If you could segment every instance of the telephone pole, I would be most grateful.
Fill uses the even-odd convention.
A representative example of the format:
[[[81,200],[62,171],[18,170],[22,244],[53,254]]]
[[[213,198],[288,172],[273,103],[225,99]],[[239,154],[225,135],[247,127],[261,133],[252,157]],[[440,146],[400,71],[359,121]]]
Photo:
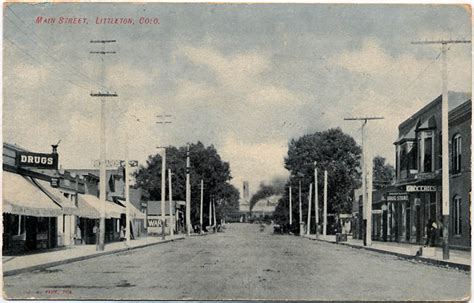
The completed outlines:
[[[319,229],[319,214],[318,195],[318,174],[317,163],[315,160],[314,164],[315,168],[314,171],[315,183],[314,181],[315,186],[314,191],[315,189],[315,216],[316,234],[316,239],[318,238],[319,232],[318,227]]]
[[[130,195],[129,191],[130,183],[129,185],[130,180],[129,177],[130,167],[129,154],[128,139],[129,141],[128,134],[128,126],[126,130],[125,129],[126,135],[126,139],[125,168],[124,174],[125,182],[125,190],[126,214],[125,219],[126,217],[126,230],[125,234],[126,238],[126,243],[129,248],[130,246],[130,240],[131,242],[130,235]]]
[[[324,176],[323,199],[323,236],[326,237],[327,233],[327,170],[324,170]]]
[[[292,218],[292,187],[290,182],[289,191],[289,220],[290,228],[290,232],[291,234]]]
[[[344,118],[344,120],[355,121],[363,121],[361,129],[362,141],[362,178],[363,200],[363,218],[365,234],[364,235],[364,246],[371,245],[372,223],[371,224],[372,214],[372,177],[371,179],[372,172],[370,172],[370,178],[368,178],[367,173],[367,166],[373,167],[367,164],[369,160],[372,164],[372,159],[367,160],[367,153],[368,155],[367,147],[365,143],[365,127],[368,121],[373,120],[380,120],[385,118],[383,117],[356,117],[354,118]],[[370,194],[367,193],[370,189]]]
[[[217,230],[216,212],[215,203],[215,199],[213,199],[213,211],[214,223],[213,227],[214,225],[214,234]]]
[[[161,178],[161,210],[162,218],[161,218],[163,226],[162,231],[162,239],[164,240],[166,236],[165,237],[166,227],[165,229],[166,223],[165,209],[166,191],[166,147],[162,147],[162,157]],[[171,213],[171,208],[170,211]]]
[[[191,198],[190,176],[190,163],[189,148],[189,144],[187,145],[186,158],[186,211],[185,209],[186,213],[185,212],[186,218],[186,232],[187,236],[190,236],[190,232],[191,224],[190,220],[191,220],[190,216]]]
[[[105,216],[106,194],[106,129],[106,98],[111,97],[118,97],[117,93],[104,92],[90,93],[90,97],[100,97],[101,102],[100,121],[100,193],[99,197],[101,202],[99,229],[99,240],[96,249],[100,251],[103,251],[105,247]],[[95,54],[102,55],[101,58],[102,63],[101,74],[102,80],[105,80],[105,65],[103,56],[117,53],[114,51],[105,51],[105,43],[115,43],[117,40],[92,40],[89,42],[93,44],[102,43],[102,49],[99,51],[90,51],[90,54]]]
[[[302,204],[301,187],[301,180],[299,180],[299,233],[301,237],[303,235],[303,231],[302,224],[303,226],[302,209]]]
[[[202,233],[203,221],[203,196],[204,188],[203,190],[204,184],[203,179],[201,179],[201,188],[200,205],[200,233]]]
[[[412,44],[441,44],[442,52],[442,124],[442,191],[442,204],[443,226],[443,259],[445,260],[449,259],[449,214],[450,210],[449,185],[449,140],[448,117],[449,113],[448,106],[449,102],[448,89],[448,81],[447,58],[448,44],[462,44],[471,43],[471,40],[442,40],[420,41],[412,42]]]
[[[172,206],[173,202],[172,195],[172,177],[173,173],[172,173],[171,169],[168,169],[169,196],[169,207],[170,225],[170,235],[173,236],[174,234],[174,226],[175,228],[174,218],[172,214]],[[176,213],[176,209],[175,207],[175,211]]]
[[[162,232],[162,239],[164,240],[166,237],[165,232],[166,234],[166,218],[165,214],[166,192],[166,146],[161,146],[156,148],[162,148],[162,153],[161,182],[161,210]],[[155,123],[160,124],[169,124],[173,122],[165,119],[172,117],[170,115],[156,115],[159,120]],[[171,219],[171,199],[170,201],[170,208],[169,210]]]
[[[130,118],[134,118],[135,122],[140,122],[140,119],[134,115],[130,115],[126,120],[126,124],[127,126],[125,132],[125,171],[124,175],[125,181],[125,188],[126,210],[126,230],[125,234],[126,238],[126,243],[130,248],[131,234],[131,229],[130,222],[131,224],[130,215],[130,191],[129,193],[130,185],[130,175],[131,167],[133,166],[135,167],[138,163],[135,165],[135,162],[136,161],[130,161],[129,156],[129,140]],[[131,165],[132,162],[134,163],[134,165]]]
[[[209,202],[209,217],[208,219],[209,223],[209,227],[213,226],[212,225],[212,201],[213,197],[211,195]]]
[[[312,186],[313,184],[311,182],[309,189],[308,206],[308,210],[307,227],[307,235],[310,235],[311,217],[311,213],[312,195]]]

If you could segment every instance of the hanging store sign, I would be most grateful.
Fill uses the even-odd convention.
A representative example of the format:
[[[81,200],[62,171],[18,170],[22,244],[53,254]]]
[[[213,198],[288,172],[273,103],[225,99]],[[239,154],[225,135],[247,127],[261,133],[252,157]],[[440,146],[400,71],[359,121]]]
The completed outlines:
[[[406,188],[406,192],[436,192],[438,188],[437,186],[423,185],[407,185]]]
[[[60,182],[58,178],[51,178],[50,183],[52,187],[59,187],[59,182]]]
[[[16,159],[16,165],[20,167],[30,167],[50,169],[57,169],[58,165],[58,154],[33,153],[29,152],[24,152],[18,151]]]
[[[408,194],[406,193],[388,193],[386,199],[387,202],[407,201],[408,201]]]

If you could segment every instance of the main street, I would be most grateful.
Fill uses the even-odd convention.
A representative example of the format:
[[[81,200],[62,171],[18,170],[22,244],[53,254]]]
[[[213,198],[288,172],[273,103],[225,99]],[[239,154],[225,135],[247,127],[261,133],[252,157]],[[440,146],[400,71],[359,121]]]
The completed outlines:
[[[205,300],[228,299],[349,300],[450,300],[466,298],[469,292],[470,278],[468,273],[409,261],[392,256],[328,243],[313,241],[295,236],[271,234],[271,226],[267,225],[264,232],[260,232],[258,224],[228,224],[225,233],[189,237],[184,240],[149,247],[68,264],[34,272],[4,278],[4,294],[10,298],[73,299],[192,299]]]

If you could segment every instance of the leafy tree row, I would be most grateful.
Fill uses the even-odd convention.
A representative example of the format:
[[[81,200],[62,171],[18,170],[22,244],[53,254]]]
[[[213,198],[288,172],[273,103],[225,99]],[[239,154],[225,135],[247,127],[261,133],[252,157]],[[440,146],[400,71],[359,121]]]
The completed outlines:
[[[342,132],[341,128],[335,128],[324,131],[305,135],[297,139],[292,139],[289,144],[287,155],[284,160],[285,167],[290,173],[290,177],[286,185],[286,190],[275,211],[273,219],[280,224],[287,225],[289,221],[289,192],[288,187],[292,185],[292,204],[293,224],[298,224],[299,212],[298,200],[299,196],[298,189],[301,181],[302,195],[302,209],[304,222],[306,222],[308,205],[309,184],[314,182],[314,176],[315,162],[317,162],[318,172],[318,195],[321,210],[323,199],[324,170],[328,171],[328,213],[351,213],[354,190],[361,185],[361,171],[360,167],[361,149],[352,137]]]
[[[228,182],[232,179],[229,163],[223,161],[214,146],[212,145],[206,147],[200,142],[189,144],[190,160],[191,202],[191,220],[193,225],[199,224],[201,179],[204,179],[203,214],[204,226],[208,221],[208,210],[211,199],[214,199],[216,206],[216,216],[218,220],[224,217],[226,213],[238,209],[239,197],[239,191],[232,185]],[[180,200],[184,201],[186,197],[186,146],[177,147],[173,146],[166,147],[166,168],[171,170],[173,174],[172,178],[173,200]],[[162,158],[160,154],[150,155],[145,166],[140,166],[135,175],[137,186],[143,188],[147,193],[147,199],[152,200],[161,200],[161,168]],[[168,190],[166,187],[166,199],[168,199]],[[168,186],[168,179],[165,184]]]

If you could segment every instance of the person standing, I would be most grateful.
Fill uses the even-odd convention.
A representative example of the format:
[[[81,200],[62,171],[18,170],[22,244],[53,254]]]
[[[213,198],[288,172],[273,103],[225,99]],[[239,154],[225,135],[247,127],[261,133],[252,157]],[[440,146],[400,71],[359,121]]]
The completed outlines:
[[[124,241],[126,239],[125,234],[125,227],[122,225],[120,228],[120,241]]]
[[[426,239],[425,246],[431,246],[432,237],[433,231],[433,220],[430,218],[427,223],[425,227],[426,229]]]
[[[96,247],[96,249],[98,249],[99,243],[99,228],[96,220],[94,223],[94,225],[92,231],[95,237]]]
[[[437,224],[435,220],[432,220],[432,228],[430,238],[431,238],[430,240],[431,246],[435,246],[436,242],[436,236],[438,232],[438,228]]]

